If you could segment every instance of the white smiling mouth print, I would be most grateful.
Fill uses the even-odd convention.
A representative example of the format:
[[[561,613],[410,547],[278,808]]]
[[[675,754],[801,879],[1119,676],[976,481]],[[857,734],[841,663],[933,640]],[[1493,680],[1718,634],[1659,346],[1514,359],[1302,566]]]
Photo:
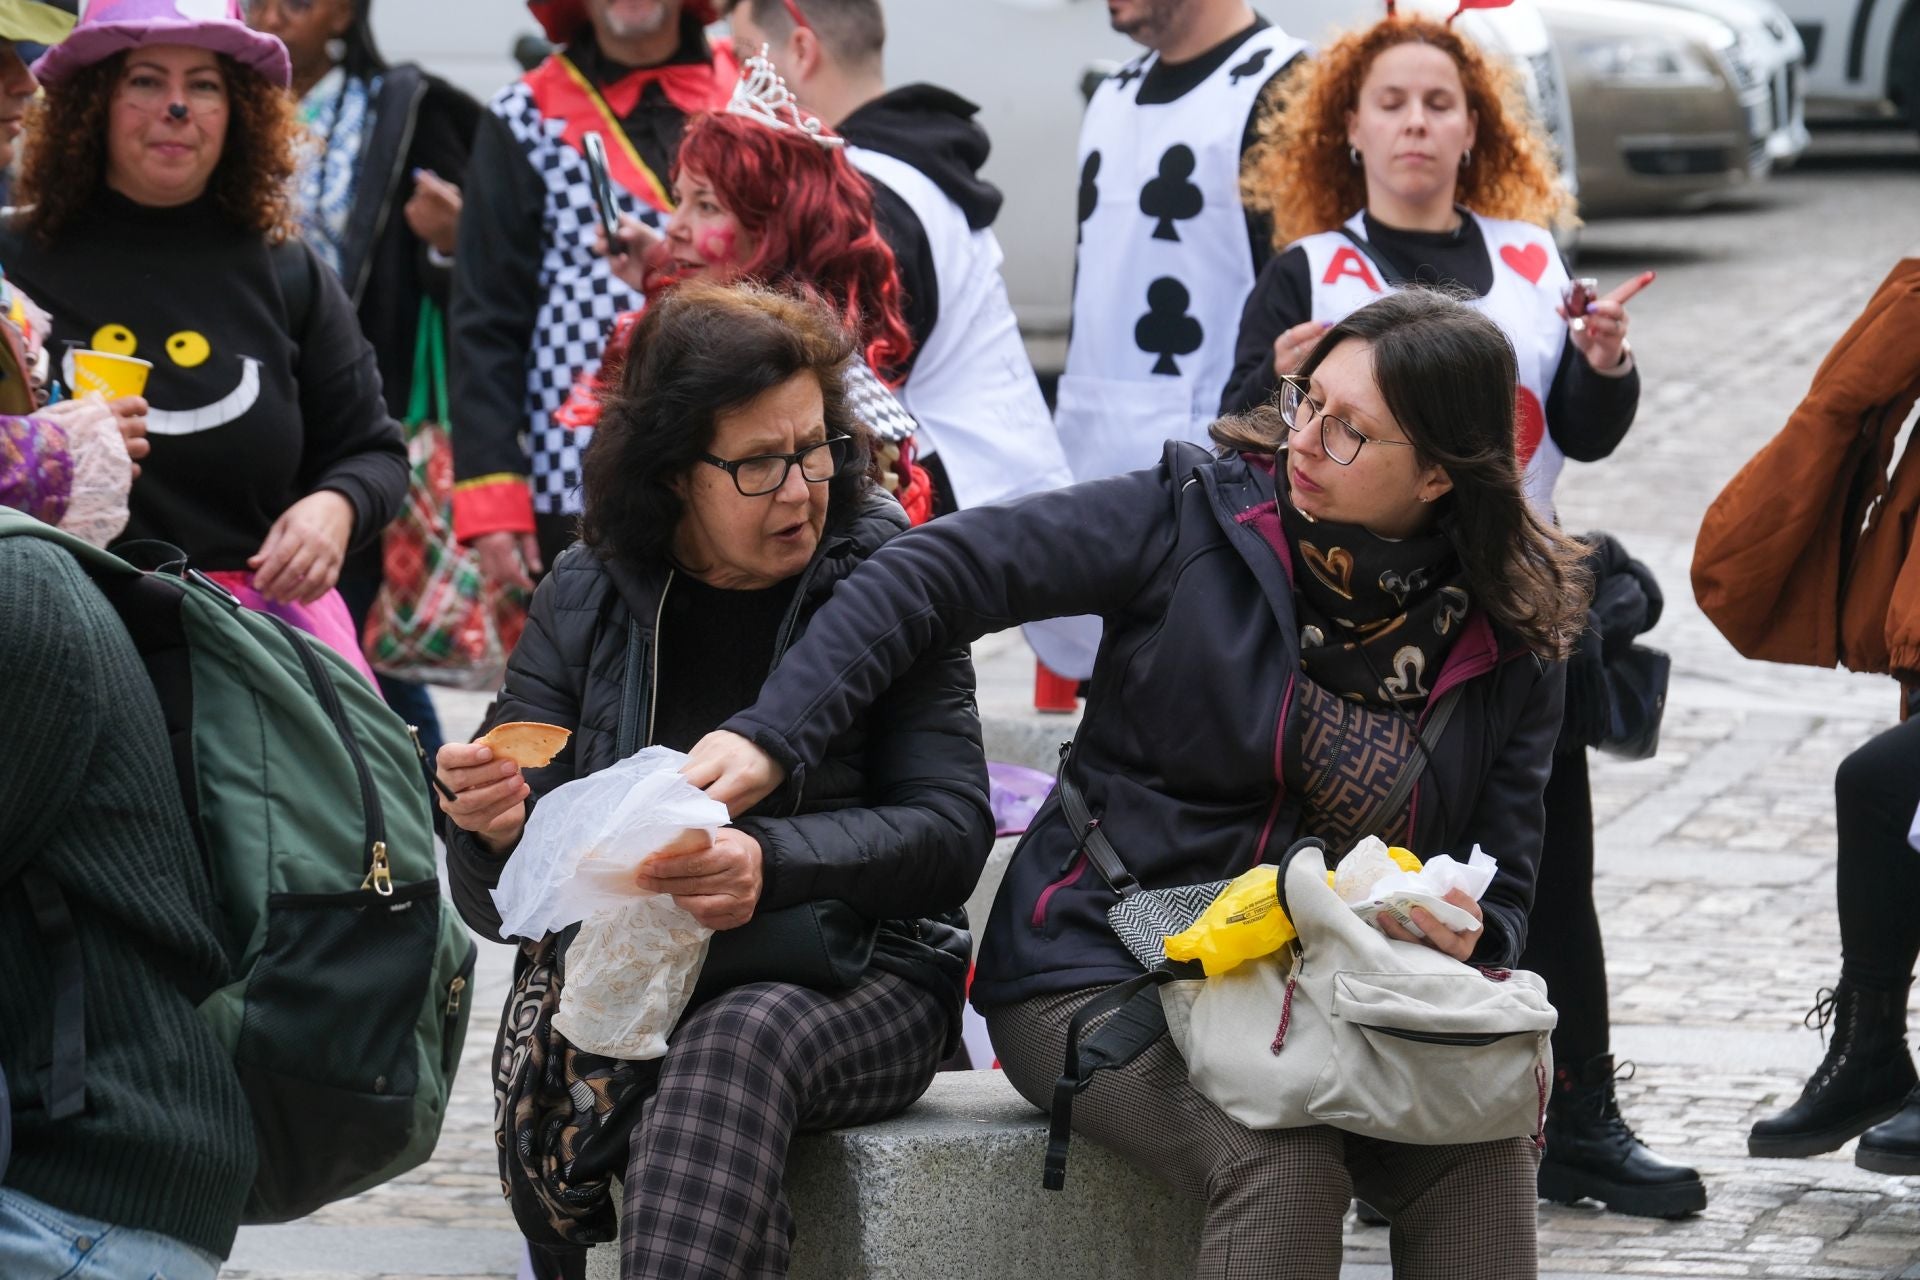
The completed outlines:
[[[151,435],[180,436],[202,432],[226,425],[242,417],[256,405],[261,391],[260,360],[240,356],[243,367],[241,379],[234,390],[217,402],[197,409],[175,411],[150,409],[147,418],[147,430]],[[71,355],[68,356],[67,383],[72,384]]]

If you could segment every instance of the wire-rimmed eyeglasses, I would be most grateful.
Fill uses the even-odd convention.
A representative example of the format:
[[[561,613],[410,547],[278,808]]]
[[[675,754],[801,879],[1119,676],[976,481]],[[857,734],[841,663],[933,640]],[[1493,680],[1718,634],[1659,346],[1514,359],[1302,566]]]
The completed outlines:
[[[807,483],[825,483],[839,474],[847,462],[853,441],[850,436],[837,436],[790,453],[766,454],[731,460],[704,453],[699,460],[728,472],[741,495],[748,497],[764,496],[778,491],[784,484],[791,470],[797,465]]]
[[[1322,407],[1311,398],[1307,381],[1295,375],[1280,375],[1279,412],[1290,433],[1311,427],[1316,419],[1320,426],[1320,442],[1323,450],[1335,463],[1344,466],[1353,464],[1365,444],[1391,445],[1413,447],[1410,441],[1377,438],[1366,435],[1343,418],[1324,413]]]

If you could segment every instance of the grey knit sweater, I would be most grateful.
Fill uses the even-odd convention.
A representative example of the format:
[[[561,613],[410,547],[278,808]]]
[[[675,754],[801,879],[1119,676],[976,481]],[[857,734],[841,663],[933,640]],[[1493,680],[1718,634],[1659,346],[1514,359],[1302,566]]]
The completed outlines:
[[[194,1006],[230,976],[212,890],[178,793],[159,705],[132,643],[110,605],[66,552],[28,536],[0,538],[0,923],[0,1058],[12,1090],[15,1147],[6,1185],[74,1214],[161,1233],[224,1257],[230,1250],[256,1163],[250,1113],[231,1065]],[[51,1043],[53,974],[18,875],[29,861],[52,873],[74,914],[85,966],[86,1111],[73,1119],[50,1122],[42,1106]]]

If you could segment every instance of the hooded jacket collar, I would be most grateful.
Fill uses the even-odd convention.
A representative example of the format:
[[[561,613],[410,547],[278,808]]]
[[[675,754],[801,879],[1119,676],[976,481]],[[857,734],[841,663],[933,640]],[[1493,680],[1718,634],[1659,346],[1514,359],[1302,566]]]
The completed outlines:
[[[852,145],[896,158],[922,172],[962,209],[973,232],[992,226],[1004,201],[999,189],[978,175],[991,150],[987,133],[975,120],[979,106],[945,89],[920,82],[895,89],[863,105],[841,122],[839,132]]]

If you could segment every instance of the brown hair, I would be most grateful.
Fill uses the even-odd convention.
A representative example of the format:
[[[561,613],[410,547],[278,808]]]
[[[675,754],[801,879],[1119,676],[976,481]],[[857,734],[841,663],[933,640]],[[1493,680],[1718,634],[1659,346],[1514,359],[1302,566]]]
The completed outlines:
[[[1260,139],[1242,167],[1242,193],[1247,209],[1271,215],[1275,248],[1280,249],[1307,235],[1333,230],[1366,204],[1365,172],[1349,156],[1347,116],[1358,107],[1361,88],[1375,60],[1386,50],[1407,43],[1424,43],[1446,53],[1459,69],[1468,107],[1478,121],[1471,162],[1459,175],[1456,201],[1484,216],[1552,226],[1576,223],[1570,197],[1557,180],[1549,142],[1539,133],[1513,72],[1489,60],[1476,45],[1447,25],[1423,16],[1404,14],[1340,36],[1283,80],[1277,109],[1262,125]]]
[[[870,488],[871,435],[848,405],[843,372],[856,355],[856,342],[824,299],[747,282],[724,283],[696,280],[679,284],[645,308],[621,370],[619,392],[608,398],[583,463],[582,539],[602,557],[636,565],[666,564],[685,506],[675,486],[709,451],[720,417],[804,372],[819,382],[828,437],[847,436],[854,440],[846,465],[829,483],[827,526],[836,527],[856,515],[860,499]]]
[[[1478,310],[1430,289],[1408,288],[1352,312],[1322,337],[1299,371],[1306,378],[1343,341],[1358,340],[1371,345],[1373,374],[1387,406],[1425,464],[1441,466],[1453,484],[1438,506],[1439,521],[1465,568],[1470,594],[1494,621],[1540,657],[1565,658],[1586,624],[1591,585],[1580,563],[1586,549],[1535,514],[1525,495],[1514,443],[1516,367],[1512,345],[1498,325]],[[1215,422],[1211,435],[1222,447],[1269,455],[1284,447],[1289,433],[1277,407],[1270,404]]]
[[[57,86],[50,86],[32,113],[18,197],[26,230],[50,245],[93,200],[106,181],[107,119],[127,54],[122,53],[77,71]],[[291,232],[289,183],[294,171],[294,143],[298,127],[290,94],[226,55],[218,55],[228,90],[230,116],[222,155],[207,186],[217,208],[237,226],[282,242]]]

